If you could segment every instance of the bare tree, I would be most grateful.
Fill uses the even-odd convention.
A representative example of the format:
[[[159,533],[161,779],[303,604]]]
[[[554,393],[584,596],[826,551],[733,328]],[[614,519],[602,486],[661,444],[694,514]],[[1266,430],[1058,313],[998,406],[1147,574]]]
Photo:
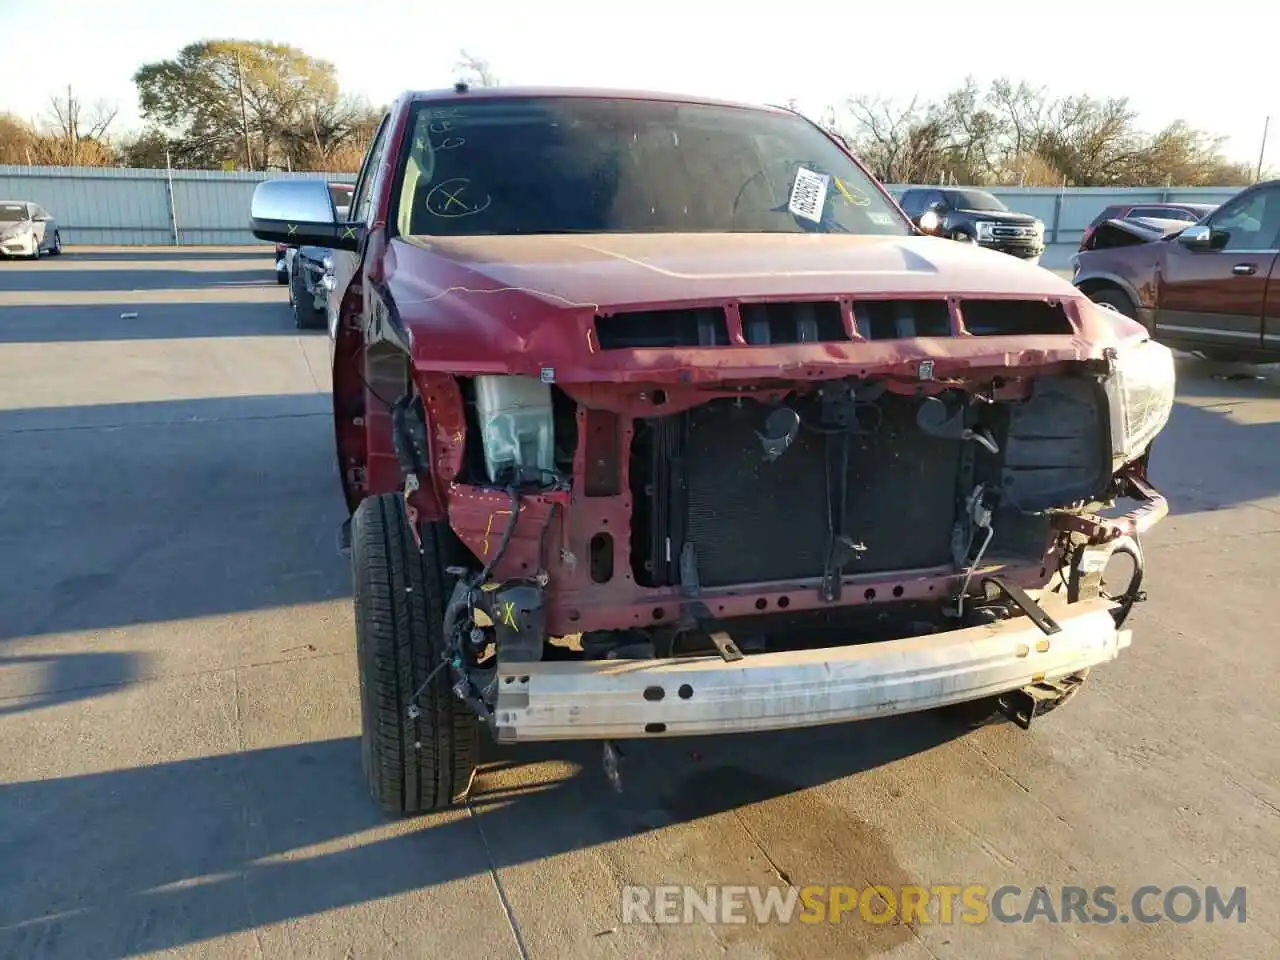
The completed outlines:
[[[891,100],[877,97],[856,97],[848,100],[844,106],[855,128],[850,138],[862,159],[881,180],[895,183],[928,182],[942,175],[946,163],[947,131],[945,122],[936,109],[923,107],[918,96],[902,107]]]
[[[1250,182],[1245,165],[1229,163],[1220,153],[1221,141],[1178,122],[1152,136],[1136,127],[1137,118],[1127,99],[1078,95],[1053,98],[1040,89],[1001,78],[984,90],[970,79],[937,103],[914,98],[905,104],[881,98],[855,97],[845,102],[844,113],[853,147],[878,177],[890,182],[957,182],[981,184],[1108,186],[1153,184],[1236,185]],[[840,128],[834,117],[823,125]]]
[[[1032,88],[1022,81],[1015,86],[1010,80],[1002,78],[993,82],[984,102],[991,110],[995,120],[992,132],[998,141],[1003,160],[1013,157],[1021,157],[1036,149],[1046,127],[1045,113],[1047,109],[1045,90]]]
[[[101,100],[87,107],[69,85],[64,96],[51,97],[44,121],[47,136],[60,145],[61,156],[56,162],[72,165],[84,163],[101,163],[104,155],[110,152],[106,140],[106,135],[118,112],[118,108]]]
[[[1001,120],[990,108],[982,90],[972,78],[967,78],[964,85],[946,96],[939,107],[941,117],[948,130],[949,142],[946,173],[964,183],[982,182],[989,172],[1000,164],[1000,157],[993,154],[1000,148]]]
[[[462,48],[459,53],[459,59],[455,65],[455,81],[464,82],[471,86],[480,87],[491,87],[498,86],[500,81],[490,66],[487,60],[472,55]]]

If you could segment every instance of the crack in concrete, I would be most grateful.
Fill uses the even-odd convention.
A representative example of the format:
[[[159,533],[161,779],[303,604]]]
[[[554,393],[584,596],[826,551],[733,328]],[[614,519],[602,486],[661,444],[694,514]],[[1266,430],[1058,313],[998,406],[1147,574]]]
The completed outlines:
[[[472,804],[469,799],[466,804],[466,810],[474,825],[488,861],[489,876],[492,881],[521,960],[529,960],[530,956],[516,920],[513,910],[498,872],[496,859]]]

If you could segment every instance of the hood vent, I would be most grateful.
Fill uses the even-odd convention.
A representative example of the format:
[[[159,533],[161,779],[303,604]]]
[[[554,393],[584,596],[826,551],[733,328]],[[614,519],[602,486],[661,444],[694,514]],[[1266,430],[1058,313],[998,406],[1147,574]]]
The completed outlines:
[[[856,327],[860,336],[868,340],[882,340],[921,337],[948,337],[952,332],[948,303],[944,300],[880,300],[876,301],[856,301],[853,306]]]
[[[600,350],[690,348],[729,346],[730,339],[726,313],[720,306],[639,311],[595,316],[595,333]],[[751,346],[784,345],[824,342],[850,342],[840,303],[835,301],[742,303],[739,307],[744,341]],[[1062,301],[999,299],[968,299],[959,301],[958,310],[966,333],[975,336],[1075,335],[1075,329]],[[856,335],[868,341],[950,337],[955,333],[948,301],[940,299],[900,299],[852,301],[852,310]]]
[[[1026,335],[1075,335],[1075,330],[1061,302],[1052,302],[1041,300],[976,300],[960,300],[959,309],[964,326],[968,333],[975,336]]]
[[[740,308],[744,338],[749,345],[776,345],[831,341],[850,341],[845,328],[840,303],[833,301],[821,302],[785,302],[743,303]]]
[[[720,308],[698,308],[642,311],[595,317],[595,330],[601,350],[723,346],[729,343],[728,329],[724,311]]]

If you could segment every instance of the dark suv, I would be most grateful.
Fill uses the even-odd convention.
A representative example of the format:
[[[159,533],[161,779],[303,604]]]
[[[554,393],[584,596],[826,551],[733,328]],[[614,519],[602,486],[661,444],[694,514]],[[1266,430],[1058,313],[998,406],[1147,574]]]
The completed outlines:
[[[1000,200],[988,192],[971,188],[937,188],[919,187],[906,190],[899,201],[902,208],[917,226],[925,232],[1001,251],[1025,260],[1038,261],[1044,250],[1044,223],[1031,215],[1012,211]]]

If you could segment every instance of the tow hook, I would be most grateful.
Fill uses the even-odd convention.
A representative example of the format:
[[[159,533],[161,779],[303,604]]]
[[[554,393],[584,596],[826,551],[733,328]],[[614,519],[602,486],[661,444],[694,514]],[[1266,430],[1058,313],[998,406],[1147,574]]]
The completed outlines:
[[[982,582],[984,589],[989,585],[1009,599],[1013,603],[1046,635],[1052,635],[1061,632],[1061,627],[1027,592],[1017,585],[993,576],[983,578]]]
[[[1005,694],[998,698],[999,709],[1022,730],[1028,730],[1033,720],[1063,704],[1077,692],[1085,679],[1085,674],[1081,673],[1050,681],[1042,681]]]
[[[681,624],[690,629],[699,628],[703,629],[725,662],[735,662],[744,659],[744,655],[728,632],[721,627],[717,626],[706,604],[701,601],[694,600],[681,605]]]

